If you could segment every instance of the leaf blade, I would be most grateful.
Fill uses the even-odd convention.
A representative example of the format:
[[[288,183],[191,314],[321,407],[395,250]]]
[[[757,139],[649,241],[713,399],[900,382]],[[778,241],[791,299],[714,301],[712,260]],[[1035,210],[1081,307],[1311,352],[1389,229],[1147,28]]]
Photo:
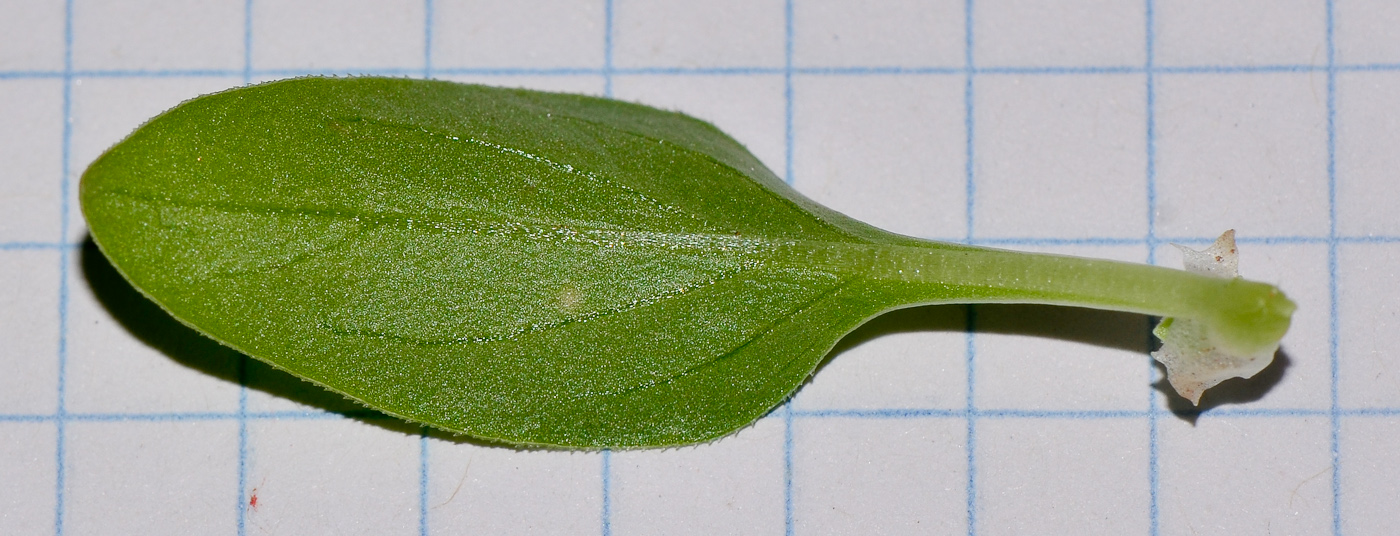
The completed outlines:
[[[887,236],[800,198],[714,127],[682,116],[614,101],[421,81],[300,79],[203,96],[162,115],[102,156],[83,177],[81,196],[94,238],[123,274],[173,315],[227,345],[394,415],[481,437],[514,443],[574,447],[662,446],[714,439],[746,424],[788,397],[842,334],[886,306],[850,296],[840,308],[826,302],[851,283],[840,274],[804,267],[779,245],[797,240],[867,242]]]

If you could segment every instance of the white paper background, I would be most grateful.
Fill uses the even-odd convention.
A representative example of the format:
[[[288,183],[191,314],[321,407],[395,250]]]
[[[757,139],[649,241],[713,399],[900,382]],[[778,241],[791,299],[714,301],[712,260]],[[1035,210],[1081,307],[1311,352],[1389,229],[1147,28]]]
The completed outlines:
[[[1391,341],[1400,326],[1400,37],[1400,4],[1384,0],[979,0],[844,2],[827,0],[345,1],[0,1],[0,534],[1305,534],[1400,533],[1400,360]],[[694,448],[619,453],[524,452],[460,443],[372,414],[224,350],[181,328],[122,282],[88,241],[73,195],[85,165],[147,118],[189,97],[233,86],[308,73],[413,76],[598,94],[681,110],[717,123],[810,197],[883,228],[924,237],[1173,265],[1180,260],[1167,241],[1203,245],[1225,228],[1239,229],[1245,275],[1281,285],[1300,305],[1279,366],[1210,393],[1199,416],[1161,391],[1160,372],[1146,358],[1148,320],[1138,316],[1038,307],[921,308],[883,316],[851,335],[795,401],[735,436]]]

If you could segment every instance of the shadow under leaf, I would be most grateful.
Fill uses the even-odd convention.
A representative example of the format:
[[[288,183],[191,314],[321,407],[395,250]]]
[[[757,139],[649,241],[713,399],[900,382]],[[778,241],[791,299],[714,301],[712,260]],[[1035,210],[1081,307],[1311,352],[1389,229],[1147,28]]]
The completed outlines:
[[[1165,377],[1165,368],[1159,363],[1154,363],[1162,373],[1162,379],[1153,385],[1166,396],[1168,409],[1179,418],[1194,425],[1201,415],[1219,406],[1253,402],[1261,399],[1278,384],[1282,381],[1292,361],[1285,349],[1281,348],[1276,353],[1271,363],[1257,374],[1249,378],[1231,378],[1207,390],[1202,394],[1199,405],[1194,405],[1188,400],[1178,394],[1170,385]]]
[[[244,355],[209,338],[181,323],[131,285],[100,251],[89,236],[82,243],[80,254],[81,271],[89,287],[99,303],[119,324],[138,340],[162,353],[180,365],[232,383],[238,384],[318,410],[337,414],[390,430],[412,435],[421,434],[422,426],[368,408],[352,400]]]
[[[818,367],[818,372],[842,353],[877,338],[898,333],[931,332],[967,332],[971,325],[973,332],[1025,335],[1080,343],[1141,353],[1145,353],[1150,337],[1151,320],[1144,315],[1072,307],[1020,304],[980,304],[976,305],[934,305],[905,308],[880,315],[843,337]]]
[[[1155,323],[1151,317],[1138,314],[1072,307],[1020,304],[981,304],[977,305],[930,305],[897,310],[872,319],[840,340],[818,368],[818,372],[842,353],[879,337],[899,333],[930,332],[968,332],[1005,334],[1027,335],[1122,350],[1131,355],[1146,357],[1157,342],[1150,332]],[[1162,372],[1162,380],[1152,385],[1166,395],[1169,409],[1178,416],[1192,421],[1203,412],[1218,406],[1252,402],[1260,399],[1282,380],[1291,361],[1285,351],[1279,350],[1272,364],[1250,379],[1237,378],[1228,380],[1205,392],[1199,407],[1195,407],[1173,390],[1165,379],[1165,371],[1159,363],[1153,362]]]

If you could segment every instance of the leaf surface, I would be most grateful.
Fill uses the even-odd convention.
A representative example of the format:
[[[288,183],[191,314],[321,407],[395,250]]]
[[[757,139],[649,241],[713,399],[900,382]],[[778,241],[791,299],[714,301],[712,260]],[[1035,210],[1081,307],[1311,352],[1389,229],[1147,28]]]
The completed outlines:
[[[175,317],[224,344],[388,413],[461,433],[509,443],[574,447],[627,447],[687,444],[720,437],[751,422],[787,398],[842,335],[881,311],[916,300],[815,253],[839,243],[853,248],[916,243],[848,219],[795,194],[735,141],[706,123],[675,113],[605,99],[425,81],[372,78],[305,78],[236,89],[195,99],[157,117],[99,158],[82,178],[80,199],[94,239],[126,278]]]

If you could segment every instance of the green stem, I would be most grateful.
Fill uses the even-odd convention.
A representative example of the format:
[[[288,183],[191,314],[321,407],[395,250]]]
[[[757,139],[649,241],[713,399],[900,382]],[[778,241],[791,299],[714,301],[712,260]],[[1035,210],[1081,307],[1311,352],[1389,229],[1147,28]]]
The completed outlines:
[[[1204,323],[1210,330],[1215,342],[1234,352],[1251,353],[1275,345],[1287,329],[1295,305],[1274,286],[1239,278],[1222,279],[1154,266],[1059,255],[1018,252],[928,241],[918,246],[838,244],[794,244],[795,254],[817,265],[826,266],[880,280],[908,283],[925,290],[923,303],[1026,303],[1085,307],[1168,317],[1194,318]]]

